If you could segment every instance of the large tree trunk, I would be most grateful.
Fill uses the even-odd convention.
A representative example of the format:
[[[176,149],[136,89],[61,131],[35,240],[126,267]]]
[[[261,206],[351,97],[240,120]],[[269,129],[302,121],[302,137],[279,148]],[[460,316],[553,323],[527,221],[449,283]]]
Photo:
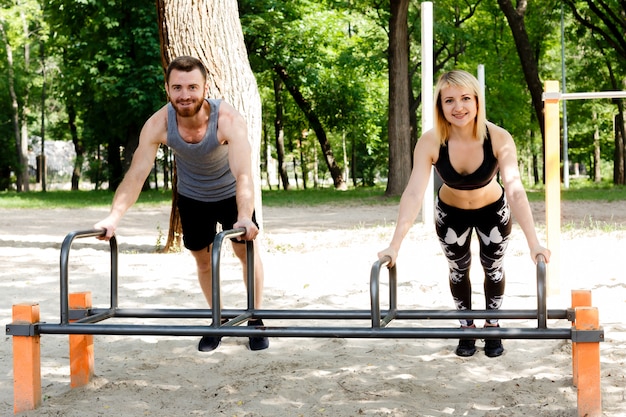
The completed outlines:
[[[17,179],[16,182],[16,188],[18,192],[25,191],[29,191],[29,178],[27,148],[27,136],[24,134],[25,130],[22,125],[25,121],[24,117],[20,117],[20,113],[19,104],[15,87],[15,76],[12,49],[7,36],[4,25],[4,21],[0,21],[0,36],[3,41],[7,57],[9,94],[11,99],[12,115],[13,132],[15,140],[17,166],[15,169]],[[23,108],[22,114],[25,112]]]
[[[411,159],[411,128],[409,110],[409,81],[408,60],[409,52],[407,19],[408,15],[409,0],[391,1],[391,15],[389,25],[389,49],[388,53],[389,91],[389,118],[388,122],[389,148],[389,169],[387,186],[385,194],[389,196],[400,195],[404,190],[408,182],[412,168]]]
[[[515,43],[527,85],[531,94],[532,103],[540,128],[542,136],[542,143],[545,143],[545,132],[543,108],[543,87],[539,75],[537,60],[533,52],[527,32],[525,28],[524,17],[527,6],[527,0],[521,0],[517,2],[517,9],[513,6],[511,0],[498,0],[498,4],[505,15],[509,24]],[[542,145],[542,150],[546,147]]]
[[[209,88],[209,96],[216,98],[223,98],[241,112],[248,124],[249,139],[252,147],[252,166],[255,185],[255,205],[257,222],[262,226],[261,188],[260,181],[261,103],[255,78],[250,67],[239,18],[237,2],[233,0],[215,0],[203,2],[188,0],[156,0],[162,58],[164,69],[174,57],[185,55],[194,56],[202,60],[208,70]],[[180,239],[182,234],[176,202],[176,182],[173,178],[173,200],[169,231],[165,251],[180,247]]]

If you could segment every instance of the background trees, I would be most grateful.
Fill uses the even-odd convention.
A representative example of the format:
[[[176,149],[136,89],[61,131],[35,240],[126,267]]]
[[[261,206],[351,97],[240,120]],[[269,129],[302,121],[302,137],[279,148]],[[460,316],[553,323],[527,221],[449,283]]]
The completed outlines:
[[[238,7],[249,60],[256,77],[263,110],[258,122],[262,129],[263,144],[260,165],[265,186],[282,188],[367,186],[377,183],[390,184],[388,195],[401,193],[412,150],[420,131],[421,94],[420,2],[374,2],[370,0],[319,1],[239,0]],[[116,187],[133,152],[143,120],[165,102],[155,1],[0,0],[0,166],[0,189],[26,190],[38,187],[24,157],[42,152],[29,146],[29,137],[45,134],[47,140],[71,141],[76,154],[73,178],[60,178],[55,181],[71,181],[72,188]],[[520,2],[481,0],[462,2],[442,0],[435,3],[435,74],[456,67],[475,73],[479,64],[485,65],[487,117],[511,131],[517,143],[524,180],[533,185],[542,183],[541,89],[544,79],[561,79],[559,22],[562,2]],[[620,0],[587,1],[564,0],[566,62],[568,91],[622,90],[626,79],[625,10]],[[572,167],[594,179],[624,184],[624,113],[622,100],[572,102],[568,103],[569,157]],[[158,163],[158,174],[145,185],[151,188],[169,178]]]

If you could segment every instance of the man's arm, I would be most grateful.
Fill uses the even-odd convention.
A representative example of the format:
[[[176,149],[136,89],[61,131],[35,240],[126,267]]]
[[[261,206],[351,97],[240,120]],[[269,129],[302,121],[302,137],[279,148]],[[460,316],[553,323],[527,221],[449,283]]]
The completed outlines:
[[[133,156],[131,165],[115,194],[109,215],[104,219],[93,226],[97,229],[106,229],[106,235],[98,238],[104,240],[109,240],[114,234],[121,219],[128,209],[137,201],[143,185],[153,166],[159,144],[164,143],[166,135],[166,109],[161,107],[144,125],[140,134],[139,144]]]
[[[245,241],[254,239],[258,233],[258,228],[252,221],[252,215],[254,211],[254,184],[251,166],[252,149],[248,139],[248,133],[246,121],[240,113],[230,104],[223,102],[220,106],[218,128],[218,139],[223,143],[227,143],[229,147],[228,156],[230,170],[236,180],[236,197],[238,212],[238,219],[233,228],[246,227],[246,234],[242,237]]]

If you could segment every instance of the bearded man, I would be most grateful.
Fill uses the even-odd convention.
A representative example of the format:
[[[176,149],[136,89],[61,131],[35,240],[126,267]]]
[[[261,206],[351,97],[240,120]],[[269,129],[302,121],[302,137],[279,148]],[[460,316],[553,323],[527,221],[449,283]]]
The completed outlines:
[[[247,126],[243,116],[231,105],[220,99],[208,99],[207,70],[199,59],[188,56],[181,56],[172,61],[166,71],[165,89],[170,102],[158,110],[148,119],[141,130],[138,147],[133,156],[131,165],[115,194],[109,215],[93,227],[107,231],[100,239],[109,240],[114,234],[123,215],[137,200],[147,177],[150,173],[160,145],[165,145],[173,150],[177,166],[177,200],[183,232],[183,243],[195,259],[200,286],[209,305],[212,301],[212,278],[211,255],[212,244],[217,232],[217,223],[221,224],[223,230],[245,228],[246,233],[232,241],[233,251],[242,264],[244,283],[247,272],[245,241],[255,239],[259,232],[254,209],[254,190],[251,166],[251,147],[248,141]],[[255,308],[261,307],[264,272],[257,245],[254,245]],[[200,351],[211,351],[217,348],[222,340],[220,336],[203,336],[198,345]],[[250,337],[250,350],[262,350],[270,346],[266,337]],[[253,326],[263,326],[261,319],[251,320],[247,324]]]

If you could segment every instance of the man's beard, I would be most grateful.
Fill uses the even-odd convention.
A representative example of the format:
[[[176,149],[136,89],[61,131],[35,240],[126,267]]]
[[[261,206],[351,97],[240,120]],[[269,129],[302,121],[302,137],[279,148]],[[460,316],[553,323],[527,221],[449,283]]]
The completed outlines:
[[[179,116],[184,117],[190,117],[194,116],[199,112],[203,105],[204,100],[198,100],[197,104],[193,106],[189,107],[180,107],[179,104],[172,101],[171,103],[174,108]]]

